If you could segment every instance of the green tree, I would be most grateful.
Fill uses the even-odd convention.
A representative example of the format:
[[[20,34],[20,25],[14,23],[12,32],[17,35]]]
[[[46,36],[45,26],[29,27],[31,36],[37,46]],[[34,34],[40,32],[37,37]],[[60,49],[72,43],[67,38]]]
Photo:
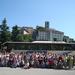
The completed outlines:
[[[32,35],[26,35],[19,33],[21,32],[20,28],[16,25],[12,28],[12,38],[11,36],[12,41],[16,41],[23,42],[28,42],[32,41]]]
[[[12,32],[12,36],[11,37],[12,41],[18,41],[19,29],[19,28],[16,24],[14,27],[13,25]]]
[[[23,35],[22,34],[18,34],[17,37],[17,41],[22,42],[24,41]]]
[[[11,32],[10,34],[9,27],[7,25],[7,21],[5,17],[4,20],[3,20],[1,25],[0,26],[0,39],[1,43],[3,43],[7,41],[10,41],[11,37]]]
[[[23,40],[27,42],[31,42],[32,40],[32,35],[23,35]]]

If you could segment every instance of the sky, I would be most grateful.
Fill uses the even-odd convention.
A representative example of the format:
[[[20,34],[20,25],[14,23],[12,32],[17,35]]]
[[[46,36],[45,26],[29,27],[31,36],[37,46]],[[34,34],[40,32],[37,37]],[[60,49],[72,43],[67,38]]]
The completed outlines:
[[[2,21],[5,17],[7,20],[7,24],[10,28],[10,29],[15,25],[17,25],[21,27],[24,26],[29,26],[34,28],[38,25],[40,26],[44,26],[44,22],[47,21],[51,22],[50,23],[50,27],[60,31],[64,32],[64,34],[70,37],[75,39],[75,31],[74,33],[75,29],[75,0],[0,0],[0,25]]]

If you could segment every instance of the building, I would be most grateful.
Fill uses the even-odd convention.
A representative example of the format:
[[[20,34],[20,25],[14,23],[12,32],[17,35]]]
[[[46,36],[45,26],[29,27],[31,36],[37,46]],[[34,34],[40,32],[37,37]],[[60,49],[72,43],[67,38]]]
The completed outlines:
[[[75,43],[75,40],[73,38],[69,38],[69,43]]]
[[[69,37],[70,36],[64,36],[63,41],[65,41],[67,43],[75,43],[75,40],[74,39]]]
[[[63,41],[64,33],[64,32],[59,31],[55,29],[49,28],[49,22],[47,20],[45,23],[45,27],[43,27],[37,26],[34,32],[33,33],[33,40],[46,41]]]
[[[20,33],[26,35],[32,34],[33,32],[33,28],[31,27],[21,27],[20,29]]]
[[[45,51],[49,50],[53,50],[51,51],[55,50],[59,50],[62,51],[66,50],[67,51],[71,51],[75,50],[75,43],[68,43],[61,41],[63,42],[53,41],[35,41],[31,42],[5,42],[4,44],[5,48],[6,46],[8,51],[13,49],[13,50],[17,51],[15,50],[24,50],[22,51],[26,50],[25,51],[29,50],[38,51],[47,50]]]
[[[64,36],[63,39],[63,41],[67,42],[68,44],[70,40],[69,41],[69,36]]]

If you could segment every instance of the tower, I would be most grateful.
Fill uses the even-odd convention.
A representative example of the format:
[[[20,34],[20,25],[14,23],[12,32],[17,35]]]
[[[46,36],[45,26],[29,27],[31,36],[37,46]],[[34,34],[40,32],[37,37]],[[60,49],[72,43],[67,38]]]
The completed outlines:
[[[45,21],[45,28],[48,29],[49,29],[49,21]]]

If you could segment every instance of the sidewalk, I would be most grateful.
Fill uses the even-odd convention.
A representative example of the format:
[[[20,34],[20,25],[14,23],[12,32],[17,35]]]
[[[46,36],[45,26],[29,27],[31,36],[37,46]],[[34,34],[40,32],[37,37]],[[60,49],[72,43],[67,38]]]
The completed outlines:
[[[47,69],[36,69],[30,68],[32,69],[27,69],[15,68],[11,68],[3,67],[1,68],[0,69],[0,75],[75,75],[75,70],[61,70]]]

